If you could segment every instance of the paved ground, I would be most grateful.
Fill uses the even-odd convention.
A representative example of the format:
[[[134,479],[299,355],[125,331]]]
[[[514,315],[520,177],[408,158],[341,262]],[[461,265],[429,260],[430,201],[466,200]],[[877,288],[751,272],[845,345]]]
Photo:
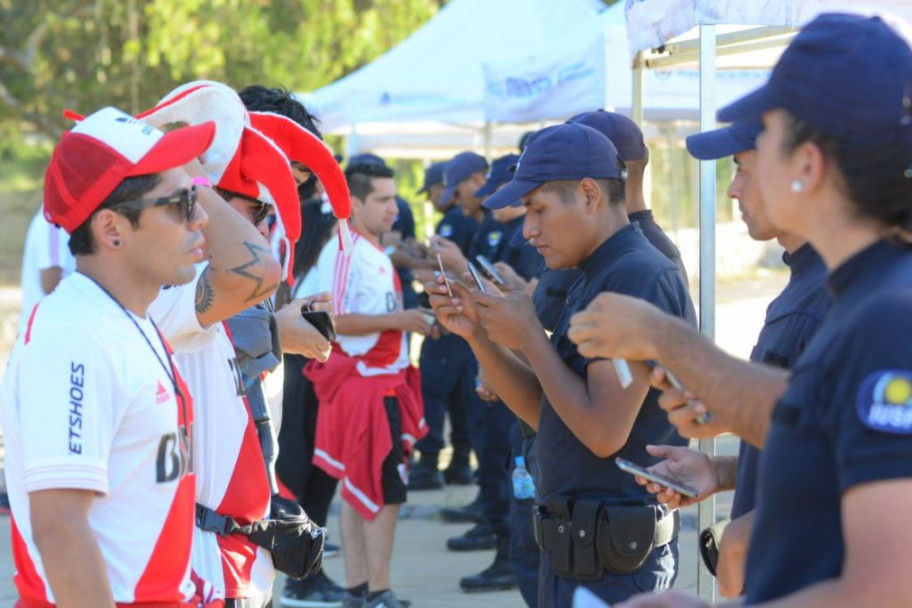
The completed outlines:
[[[470,606],[481,608],[519,608],[524,605],[517,591],[467,595],[459,590],[458,581],[461,576],[478,573],[493,561],[493,552],[455,553],[445,550],[445,539],[463,532],[470,526],[445,524],[435,516],[439,507],[465,504],[474,497],[474,488],[449,487],[439,491],[412,493],[397,532],[392,574],[393,587],[400,597],[411,599],[417,608],[442,608]],[[764,311],[771,297],[781,289],[787,276],[781,273],[771,273],[743,282],[720,284],[717,296],[716,338],[723,348],[738,355],[747,356],[762,323]],[[691,507],[683,512],[684,525],[680,539],[682,562],[676,587],[694,590],[696,585],[697,552],[696,541],[696,507]],[[0,516],[0,608],[8,608],[14,606],[16,595],[11,579],[13,568],[9,545],[9,519]],[[8,344],[3,338],[16,330],[8,314],[18,307],[18,295],[14,290],[0,289],[0,370],[5,366]],[[337,580],[343,580],[343,559],[339,557],[325,560],[327,574]],[[733,437],[723,437],[718,442],[718,452],[728,454],[736,454],[737,442]],[[731,497],[722,495],[717,502],[717,513],[727,513]],[[330,517],[330,534],[338,541],[338,517]],[[278,592],[281,588],[281,579],[276,586]]]

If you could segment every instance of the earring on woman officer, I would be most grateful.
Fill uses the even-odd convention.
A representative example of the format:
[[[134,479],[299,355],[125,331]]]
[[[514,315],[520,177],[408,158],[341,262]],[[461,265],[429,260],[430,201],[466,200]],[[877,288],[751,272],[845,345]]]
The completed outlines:
[[[791,184],[791,191],[794,193],[801,193],[804,189],[804,183],[800,180],[794,180]]]
[[[115,239],[112,241],[112,245],[116,247],[119,247],[121,243],[119,239]]]

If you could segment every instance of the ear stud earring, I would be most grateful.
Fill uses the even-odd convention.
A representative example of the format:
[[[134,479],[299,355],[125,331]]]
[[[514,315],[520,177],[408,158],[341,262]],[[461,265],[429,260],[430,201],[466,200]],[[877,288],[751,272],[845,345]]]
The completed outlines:
[[[804,183],[800,180],[794,180],[791,184],[791,191],[795,193],[801,193],[804,189]]]

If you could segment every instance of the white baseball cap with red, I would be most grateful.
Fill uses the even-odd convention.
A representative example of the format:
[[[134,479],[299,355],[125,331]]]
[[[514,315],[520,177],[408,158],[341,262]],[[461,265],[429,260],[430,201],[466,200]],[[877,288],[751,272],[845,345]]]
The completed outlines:
[[[153,174],[184,165],[205,152],[212,143],[216,129],[214,122],[176,129],[166,133],[113,107],[106,107],[84,118],[71,130],[63,134],[55,148],[45,176],[44,191],[44,211],[46,219],[70,233],[84,223],[126,177]]]

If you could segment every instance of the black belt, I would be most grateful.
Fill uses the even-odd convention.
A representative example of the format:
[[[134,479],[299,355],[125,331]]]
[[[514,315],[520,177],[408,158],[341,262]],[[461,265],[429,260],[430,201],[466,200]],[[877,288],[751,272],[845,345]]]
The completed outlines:
[[[677,510],[667,513],[655,505],[617,506],[590,499],[570,499],[537,506],[533,520],[537,545],[550,551],[550,559],[557,575],[580,580],[599,580],[604,574],[604,570],[617,574],[629,574],[640,568],[655,548],[668,544],[675,539],[680,529],[680,516]]]

